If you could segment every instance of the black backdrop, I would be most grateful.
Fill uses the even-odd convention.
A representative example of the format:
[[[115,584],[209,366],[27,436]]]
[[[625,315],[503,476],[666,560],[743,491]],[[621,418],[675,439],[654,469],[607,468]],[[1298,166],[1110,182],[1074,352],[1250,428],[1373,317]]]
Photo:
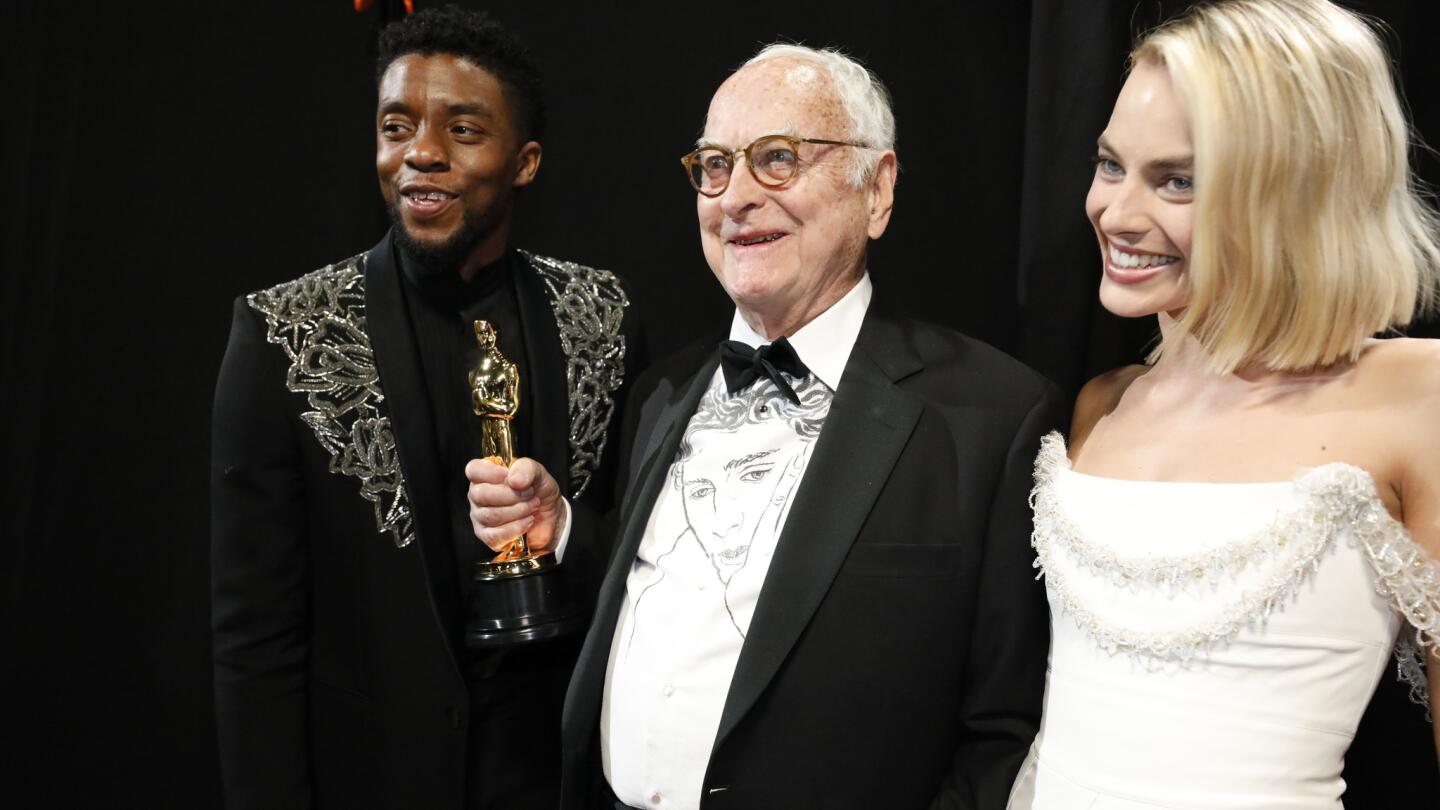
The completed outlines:
[[[3,10],[0,237],[0,612],[0,801],[9,807],[218,807],[208,648],[207,433],[214,377],[226,339],[230,299],[368,248],[384,229],[372,165],[372,43],[381,18],[399,13],[393,0],[357,14],[347,0],[33,3]],[[1113,319],[1097,310],[1095,245],[1082,211],[1093,140],[1109,114],[1130,34],[1185,4],[1177,0],[1041,0],[981,3],[556,4],[531,1],[482,4],[529,40],[547,74],[553,120],[539,183],[522,199],[517,244],[625,272],[662,350],[729,316],[728,303],[702,263],[690,192],[676,160],[698,133],[711,91],[756,46],[779,38],[843,47],[871,65],[894,91],[902,170],[892,228],[871,254],[879,294],[1014,353],[1073,391],[1090,374],[1137,358],[1154,325]],[[1348,807],[1385,807],[1402,796],[1440,796],[1428,726],[1387,677],[1350,757]],[[1388,20],[1418,129],[1440,141],[1433,3],[1374,0],[1353,5]],[[1424,176],[1440,181],[1440,161],[1421,155]]]

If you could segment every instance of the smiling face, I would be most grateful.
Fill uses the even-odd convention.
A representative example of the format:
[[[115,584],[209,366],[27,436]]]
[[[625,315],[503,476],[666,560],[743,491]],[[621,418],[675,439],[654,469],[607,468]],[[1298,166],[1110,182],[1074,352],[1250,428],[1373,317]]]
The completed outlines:
[[[1142,61],[1136,64],[1120,93],[1106,129],[1100,137],[1094,178],[1086,201],[1086,211],[1099,239],[1103,268],[1099,299],[1108,311],[1127,318],[1182,310],[1189,300],[1187,270],[1194,216],[1193,153],[1189,124],[1177,100],[1167,71],[1163,66]]]
[[[488,72],[457,56],[408,54],[393,61],[381,77],[377,115],[376,165],[381,190],[403,248],[426,263],[451,266],[467,278],[479,267],[499,258],[505,247],[514,189],[531,183],[540,163],[541,147],[533,141],[521,143],[499,80]]]
[[[727,190],[716,198],[696,194],[701,243],[708,264],[751,328],[770,338],[791,334],[841,298],[863,274],[867,241],[884,233],[893,200],[894,154],[886,151],[869,184],[857,189],[848,182],[847,172],[854,147],[801,144],[799,174],[781,189],[768,189],[757,182],[739,155]],[[762,136],[776,134],[842,141],[849,140],[850,123],[826,76],[812,64],[779,57],[740,69],[723,84],[711,102],[702,143],[738,151]]]

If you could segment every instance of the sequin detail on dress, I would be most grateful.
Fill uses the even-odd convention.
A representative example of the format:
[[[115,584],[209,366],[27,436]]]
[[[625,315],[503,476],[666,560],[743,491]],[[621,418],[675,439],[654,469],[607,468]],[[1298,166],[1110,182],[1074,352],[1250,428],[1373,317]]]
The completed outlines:
[[[1409,623],[1412,633],[1402,632],[1395,649],[1398,675],[1410,685],[1412,700],[1427,703],[1423,650],[1440,647],[1440,568],[1411,538],[1405,527],[1391,517],[1378,497],[1372,477],[1363,469],[1340,462],[1307,470],[1293,481],[1303,505],[1278,515],[1266,530],[1199,554],[1123,558],[1087,539],[1060,509],[1055,482],[1058,471],[1071,467],[1062,436],[1054,432],[1043,438],[1035,463],[1035,485],[1030,498],[1035,517],[1032,545],[1037,555],[1034,565],[1076,625],[1106,651],[1130,654],[1150,663],[1183,662],[1235,637],[1243,628],[1262,626],[1272,613],[1283,608],[1314,573],[1325,554],[1342,534],[1361,549],[1375,576],[1376,591]],[[1074,561],[1075,567],[1120,588],[1157,589],[1170,594],[1191,585],[1215,583],[1265,559],[1274,563],[1275,571],[1208,622],[1176,632],[1142,633],[1101,621],[1075,593],[1062,567],[1050,564],[1057,551]]]
[[[310,409],[300,415],[330,456],[330,472],[352,476],[360,482],[360,495],[373,504],[379,533],[390,533],[397,547],[407,547],[414,537],[411,512],[390,421],[378,408],[384,399],[366,328],[362,254],[246,297],[249,305],[266,318],[268,341],[282,348],[290,362],[285,385],[290,391],[306,395]]]
[[[543,281],[553,309],[562,349],[566,357],[566,374],[570,429],[570,496],[577,497],[584,491],[599,464],[607,439],[607,430],[615,409],[614,394],[623,383],[626,346],[621,330],[624,311],[629,301],[616,276],[608,271],[521,251]]]

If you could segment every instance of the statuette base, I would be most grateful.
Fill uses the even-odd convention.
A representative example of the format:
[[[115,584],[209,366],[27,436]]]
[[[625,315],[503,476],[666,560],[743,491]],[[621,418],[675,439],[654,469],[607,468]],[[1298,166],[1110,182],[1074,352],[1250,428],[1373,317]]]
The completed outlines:
[[[471,649],[496,648],[549,640],[583,630],[588,622],[589,612],[572,598],[575,588],[566,581],[551,552],[517,559],[476,562],[473,579],[483,584],[473,590],[465,633],[465,646]]]
[[[507,579],[529,575],[552,569],[557,564],[553,554],[546,553],[507,559],[497,558],[492,560],[477,562],[474,569],[474,580],[479,581],[489,581]]]

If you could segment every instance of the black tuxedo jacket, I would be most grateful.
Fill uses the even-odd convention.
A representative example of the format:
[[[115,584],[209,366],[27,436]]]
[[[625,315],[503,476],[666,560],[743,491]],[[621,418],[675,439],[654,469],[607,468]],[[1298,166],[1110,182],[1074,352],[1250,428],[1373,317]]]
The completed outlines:
[[[1038,727],[1048,646],[1047,608],[1043,587],[1033,577],[1028,495],[1039,438],[1062,425],[1067,412],[1055,387],[1008,356],[950,330],[877,314],[867,314],[774,554],[727,696],[702,789],[703,808],[824,808],[1003,808],[1011,782]],[[622,451],[633,471],[620,513],[616,551],[601,588],[596,614],[569,688],[564,709],[562,809],[609,808],[600,765],[598,723],[611,641],[636,551],[684,429],[719,361],[714,342],[671,357],[643,375],[632,393]]]
[[[493,780],[501,793],[529,775],[525,762],[558,756],[558,711],[579,639],[528,645],[489,656],[478,675],[464,673],[463,614],[447,509],[463,480],[439,480],[437,434],[399,286],[402,282],[388,236],[369,253],[269,291],[236,301],[231,336],[218,381],[213,422],[212,582],[216,696],[222,770],[228,808],[393,808],[460,809],[466,789],[472,700],[484,701],[479,717],[496,724],[495,773],[472,775]],[[535,447],[518,449],[542,461],[572,498],[573,527],[562,570],[582,581],[588,564],[596,582],[605,551],[595,548],[591,515],[608,510],[613,485],[619,392],[607,426],[604,410],[589,409],[591,447],[602,451],[582,497],[574,498],[572,429],[577,418],[566,369],[580,359],[565,353],[547,285],[564,279],[561,269],[543,278],[532,259],[514,257],[516,293],[532,378]],[[622,305],[626,366],[633,368],[637,346],[632,308]],[[498,743],[507,733],[539,749],[518,751]],[[476,691],[476,679],[495,686]]]

